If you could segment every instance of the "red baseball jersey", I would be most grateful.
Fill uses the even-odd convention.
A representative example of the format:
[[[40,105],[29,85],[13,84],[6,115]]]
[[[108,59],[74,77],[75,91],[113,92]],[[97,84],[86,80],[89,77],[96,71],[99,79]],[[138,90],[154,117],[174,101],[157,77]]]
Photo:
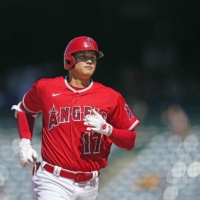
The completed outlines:
[[[139,123],[138,119],[133,114],[121,94],[114,90],[99,83],[91,81],[90,85],[88,87],[81,89],[77,89],[68,84],[67,77],[62,76],[54,78],[47,78],[41,79],[35,83],[31,89],[25,94],[22,103],[23,107],[26,112],[33,114],[42,112],[42,137],[41,152],[43,160],[51,164],[56,165],[69,170],[78,171],[88,171],[99,170],[107,166],[107,160],[111,148],[112,142],[108,137],[101,134],[86,130],[87,127],[83,124],[83,120],[86,115],[91,114],[93,107],[97,110],[109,124],[118,129],[133,130]]]

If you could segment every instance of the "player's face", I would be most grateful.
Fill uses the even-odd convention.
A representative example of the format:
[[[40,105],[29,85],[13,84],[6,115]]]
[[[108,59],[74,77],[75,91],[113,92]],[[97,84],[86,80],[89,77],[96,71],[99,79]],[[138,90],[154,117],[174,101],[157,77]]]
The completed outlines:
[[[85,79],[87,79],[91,77],[95,71],[96,67],[96,55],[94,51],[79,51],[81,52],[76,52],[74,55],[76,63],[74,67],[70,70],[70,73],[78,78]]]

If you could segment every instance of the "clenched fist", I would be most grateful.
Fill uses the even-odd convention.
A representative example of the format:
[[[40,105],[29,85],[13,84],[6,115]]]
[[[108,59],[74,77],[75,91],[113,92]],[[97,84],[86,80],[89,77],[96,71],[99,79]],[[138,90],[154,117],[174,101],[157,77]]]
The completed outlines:
[[[108,136],[110,136],[112,132],[113,128],[110,124],[107,123],[99,113],[94,110],[96,109],[91,110],[93,111],[93,115],[86,115],[83,121],[84,121],[84,125],[87,126],[88,126],[87,129],[89,131],[93,130],[95,132]]]
[[[21,166],[24,167],[29,166],[27,167],[32,167],[36,164],[36,160],[38,157],[37,152],[33,149],[31,145],[31,141],[28,139],[22,138],[20,141],[19,149],[18,153],[19,161]]]

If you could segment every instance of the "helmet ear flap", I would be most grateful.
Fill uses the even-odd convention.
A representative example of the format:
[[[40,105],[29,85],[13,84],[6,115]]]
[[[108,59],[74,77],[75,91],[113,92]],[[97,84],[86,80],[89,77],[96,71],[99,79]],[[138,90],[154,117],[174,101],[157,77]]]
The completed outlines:
[[[75,60],[73,56],[69,54],[67,55],[65,55],[64,60],[64,67],[66,70],[70,70],[75,64]]]

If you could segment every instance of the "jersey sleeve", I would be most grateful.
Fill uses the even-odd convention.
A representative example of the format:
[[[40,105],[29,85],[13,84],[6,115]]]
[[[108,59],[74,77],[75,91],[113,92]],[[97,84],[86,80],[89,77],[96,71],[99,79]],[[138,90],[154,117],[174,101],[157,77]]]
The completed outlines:
[[[135,116],[130,108],[121,94],[118,94],[118,96],[117,100],[114,105],[112,112],[111,117],[109,120],[109,123],[114,127],[118,129],[131,130],[132,130],[137,127],[136,126],[140,124],[140,123],[136,116]]]
[[[32,115],[39,113],[42,110],[40,101],[38,89],[39,85],[39,81],[37,81],[37,82],[33,84],[33,86],[24,96],[20,107],[26,112]]]

